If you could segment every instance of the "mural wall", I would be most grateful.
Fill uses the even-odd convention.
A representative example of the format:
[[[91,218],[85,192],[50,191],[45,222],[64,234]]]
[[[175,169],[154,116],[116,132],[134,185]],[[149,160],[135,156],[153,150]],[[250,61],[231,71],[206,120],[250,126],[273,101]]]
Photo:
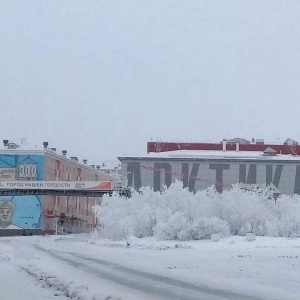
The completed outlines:
[[[126,186],[130,186],[138,190],[141,186],[150,186],[156,191],[162,191],[164,185],[168,186],[176,180],[182,180],[184,186],[189,188],[190,191],[197,191],[215,185],[216,190],[221,193],[223,189],[228,188],[237,183],[242,183],[255,185],[259,184],[273,185],[278,189],[280,193],[289,194],[300,194],[300,160],[281,161],[273,159],[256,161],[239,160],[224,160],[204,159],[190,160],[146,159],[141,159],[131,160],[122,160],[122,181]]]
[[[41,196],[27,195],[29,196],[0,196],[0,229],[41,229],[42,223],[42,219],[43,197]],[[8,155],[0,154],[0,185],[1,181],[22,180],[31,181],[44,180],[44,165],[45,157],[42,155]]]

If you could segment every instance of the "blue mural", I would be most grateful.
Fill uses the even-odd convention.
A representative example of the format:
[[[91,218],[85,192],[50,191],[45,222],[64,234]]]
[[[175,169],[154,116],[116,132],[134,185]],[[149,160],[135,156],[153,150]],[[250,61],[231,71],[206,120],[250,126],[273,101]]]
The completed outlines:
[[[40,229],[42,225],[42,219],[43,197],[41,196],[29,195],[23,196],[0,196],[0,229]],[[18,180],[27,181],[35,181],[43,180],[44,176],[44,165],[45,157],[42,155],[6,155],[0,154],[0,181]]]

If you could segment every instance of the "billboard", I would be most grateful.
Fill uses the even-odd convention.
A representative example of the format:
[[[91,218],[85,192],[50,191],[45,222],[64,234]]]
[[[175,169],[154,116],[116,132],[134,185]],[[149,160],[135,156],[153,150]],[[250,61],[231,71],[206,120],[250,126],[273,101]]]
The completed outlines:
[[[163,191],[165,186],[169,187],[172,182],[179,180],[183,182],[183,186],[188,188],[191,192],[205,189],[211,186],[215,186],[216,190],[220,192],[231,187],[234,183],[247,184],[247,190],[251,188],[248,185],[252,185],[252,188],[265,186],[266,187],[272,187],[277,193],[290,194],[300,194],[300,159],[280,160],[277,158],[243,159],[216,159],[212,158],[186,159],[188,158],[172,159],[148,158],[142,159],[138,158],[122,159],[122,179],[126,186],[132,187],[138,190],[142,187],[148,186],[154,189],[154,191]]]
[[[42,214],[43,196],[27,195],[25,196],[0,196],[0,229],[41,229],[42,223]],[[33,182],[43,180],[44,174],[44,155],[20,155],[0,154],[0,183],[5,183],[22,181]]]
[[[4,196],[0,196],[0,230],[3,229],[40,229],[42,224],[42,213],[42,196],[35,196],[32,195],[28,196],[15,196],[11,197]]]
[[[112,190],[113,186],[111,181],[0,181],[0,190],[11,190],[15,189],[30,190],[60,190]]]

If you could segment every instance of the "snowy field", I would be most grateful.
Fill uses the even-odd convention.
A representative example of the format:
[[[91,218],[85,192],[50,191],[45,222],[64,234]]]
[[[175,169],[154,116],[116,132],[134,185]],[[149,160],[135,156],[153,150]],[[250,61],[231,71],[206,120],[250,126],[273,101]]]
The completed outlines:
[[[0,238],[0,280],[1,299],[18,300],[63,299],[67,298],[87,300],[120,299],[124,300],[187,299],[279,299],[300,299],[300,238],[258,237],[252,242],[247,242],[244,237],[238,236],[226,237],[215,243],[209,240],[193,241],[158,241],[153,238],[131,238],[125,241],[100,240],[91,235],[67,235],[69,236],[9,237]]]

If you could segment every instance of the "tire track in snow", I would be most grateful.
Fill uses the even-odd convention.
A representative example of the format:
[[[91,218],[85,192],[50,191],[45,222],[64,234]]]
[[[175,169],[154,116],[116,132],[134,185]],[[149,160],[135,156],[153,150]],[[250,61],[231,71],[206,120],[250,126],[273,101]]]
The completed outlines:
[[[49,254],[58,259],[65,262],[74,267],[109,281],[143,292],[156,299],[199,300],[263,300],[260,298],[239,294],[233,292],[210,288],[204,285],[197,285],[164,276],[153,274],[122,266],[114,263],[99,259],[89,257],[71,252],[57,251],[48,250],[38,245],[33,245],[38,249]]]

